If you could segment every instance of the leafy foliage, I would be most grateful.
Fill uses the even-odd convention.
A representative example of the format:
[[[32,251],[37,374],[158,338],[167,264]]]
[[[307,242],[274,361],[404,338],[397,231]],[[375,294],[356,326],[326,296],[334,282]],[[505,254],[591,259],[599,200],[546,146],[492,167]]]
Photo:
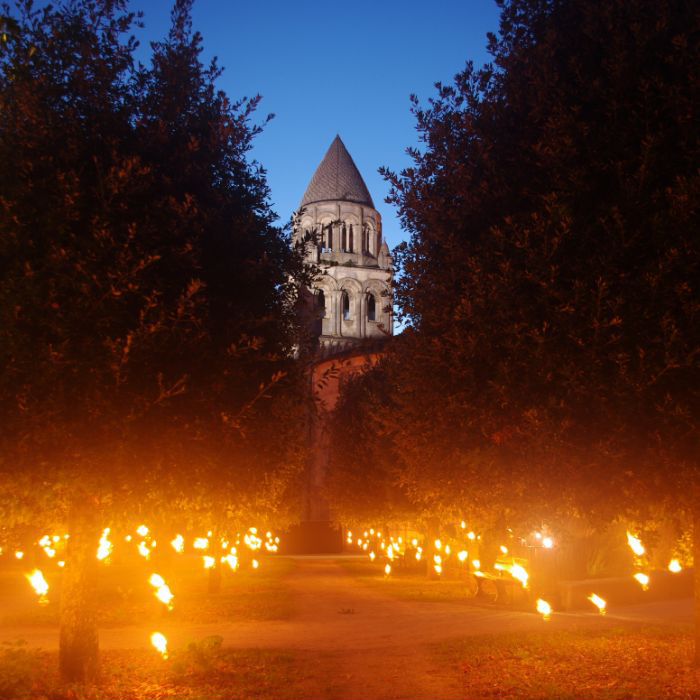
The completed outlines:
[[[291,248],[285,231],[273,225],[264,170],[249,158],[251,143],[262,127],[250,123],[260,97],[233,102],[215,86],[221,69],[200,63],[201,36],[190,27],[191,0],[175,1],[170,32],[163,41],[153,43],[149,66],[135,63],[136,41],[128,35],[137,19],[124,0],[80,0],[36,7],[24,0],[13,10],[5,6],[0,61],[0,508],[5,526],[27,531],[68,524],[71,534],[64,589],[64,618],[70,617],[79,641],[94,624],[85,604],[73,598],[93,588],[88,575],[100,529],[116,521],[140,518],[206,520],[218,531],[253,514],[262,520],[278,506],[304,454],[290,427],[302,409],[300,376],[289,359],[295,336],[296,275],[304,270],[301,256]],[[280,397],[274,409],[268,407],[272,395]]]
[[[127,35],[135,19],[122,2],[87,1],[37,9],[25,1],[1,57],[2,108],[1,168],[2,371],[1,390],[3,478],[9,490],[6,513],[15,519],[60,516],[77,489],[110,515],[129,513],[152,497],[154,509],[182,493],[184,476],[189,497],[198,495],[195,487],[215,475],[251,499],[268,485],[244,444],[246,421],[265,420],[254,405],[295,382],[287,358],[293,331],[291,309],[295,291],[289,276],[301,267],[282,230],[274,227],[263,169],[247,160],[252,140],[262,128],[249,123],[260,98],[232,103],[215,85],[221,69],[200,64],[201,37],[190,28],[189,1],[176,2],[169,37],[154,45],[150,67],[134,64],[135,41]]]
[[[394,251],[401,272],[396,285],[398,304],[409,326],[391,347],[384,368],[392,401],[380,418],[402,462],[394,485],[403,487],[418,514],[454,517],[462,508],[485,526],[548,523],[573,537],[589,522],[605,523],[627,507],[643,518],[663,503],[692,504],[697,476],[700,341],[698,334],[700,259],[697,233],[699,143],[693,117],[698,101],[698,11],[689,1],[596,3],[543,0],[502,1],[500,33],[488,39],[493,62],[478,71],[469,63],[451,85],[437,85],[437,95],[425,106],[412,103],[422,148],[409,150],[415,164],[400,174],[385,171],[409,241]]]

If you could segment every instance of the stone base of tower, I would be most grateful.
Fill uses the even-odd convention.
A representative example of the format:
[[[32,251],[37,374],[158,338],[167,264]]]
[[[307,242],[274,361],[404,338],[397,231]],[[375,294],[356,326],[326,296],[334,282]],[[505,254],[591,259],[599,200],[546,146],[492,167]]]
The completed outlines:
[[[317,554],[340,554],[343,549],[343,535],[342,530],[337,524],[327,521],[310,521],[302,522],[290,529],[281,540],[282,544],[281,551],[285,554],[296,554],[300,555]]]

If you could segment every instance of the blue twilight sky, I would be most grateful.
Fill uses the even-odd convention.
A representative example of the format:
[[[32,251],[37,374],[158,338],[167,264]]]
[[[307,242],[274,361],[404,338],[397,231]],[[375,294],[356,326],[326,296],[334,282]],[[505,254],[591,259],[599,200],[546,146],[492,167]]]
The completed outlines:
[[[388,0],[341,2],[265,0],[242,2],[234,0],[195,0],[192,25],[203,34],[204,60],[216,55],[225,70],[219,86],[233,99],[261,93],[260,120],[270,112],[276,115],[256,141],[253,155],[267,170],[273,207],[284,224],[298,205],[310,179],[336,134],[340,135],[363,176],[383,220],[384,234],[391,249],[404,238],[393,207],[384,203],[389,187],[376,171],[382,164],[396,171],[410,164],[404,149],[418,145],[414,119],[410,112],[409,95],[414,92],[424,104],[435,93],[434,82],[450,82],[469,59],[479,66],[489,60],[485,48],[487,31],[498,31],[498,8],[493,0],[438,0],[431,2]],[[136,34],[143,42],[163,36],[168,28],[171,3],[166,0],[131,0],[134,8],[144,11],[145,30]]]

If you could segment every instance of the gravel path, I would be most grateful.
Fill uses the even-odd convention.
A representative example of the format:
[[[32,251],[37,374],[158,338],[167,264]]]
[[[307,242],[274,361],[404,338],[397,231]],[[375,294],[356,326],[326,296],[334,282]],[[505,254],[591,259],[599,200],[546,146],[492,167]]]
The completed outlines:
[[[428,652],[428,644],[466,635],[491,634],[581,624],[582,617],[597,625],[596,616],[557,615],[547,624],[536,614],[459,605],[398,601],[354,580],[333,559],[299,558],[292,574],[285,580],[296,611],[289,620],[280,621],[187,625],[164,622],[158,629],[167,636],[171,650],[186,645],[189,641],[215,634],[223,636],[225,646],[237,648],[263,648],[296,650],[304,664],[304,687],[300,689],[305,697],[344,699],[366,698],[389,699],[428,698],[446,700],[460,697],[459,689]],[[100,643],[102,649],[148,648],[151,629],[134,626],[101,630]],[[46,649],[57,649],[58,636],[55,628],[26,627],[0,629],[0,642],[23,638],[29,645]]]

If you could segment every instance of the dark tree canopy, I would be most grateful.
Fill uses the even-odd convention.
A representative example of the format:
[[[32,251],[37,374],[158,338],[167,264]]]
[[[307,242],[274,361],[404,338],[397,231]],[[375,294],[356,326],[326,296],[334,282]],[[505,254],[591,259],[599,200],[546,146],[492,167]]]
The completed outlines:
[[[408,326],[387,355],[384,369],[393,400],[384,417],[402,460],[400,483],[422,512],[471,509],[483,518],[535,521],[589,517],[606,521],[630,507],[656,506],[676,498],[689,505],[696,492],[700,396],[698,178],[699,30],[696,2],[514,0],[502,3],[500,32],[488,40],[493,62],[479,71],[469,63],[451,85],[437,85],[437,94],[426,107],[413,100],[421,147],[409,150],[415,164],[400,174],[385,172],[409,240],[394,252],[398,264],[397,301]]]
[[[149,66],[135,62],[136,41],[128,36],[135,21],[124,0],[77,0],[37,8],[25,0],[12,9],[5,5],[0,57],[0,506],[5,527],[42,527],[70,521],[74,565],[67,561],[64,597],[71,599],[71,584],[86,573],[82,563],[93,557],[101,526],[147,514],[162,518],[178,506],[187,516],[214,519],[220,524],[254,513],[262,519],[278,506],[300,460],[302,447],[293,430],[301,385],[289,358],[295,337],[293,277],[303,270],[301,259],[290,247],[285,231],[273,225],[264,170],[249,157],[252,141],[262,128],[251,122],[259,97],[232,102],[216,86],[220,68],[201,64],[201,36],[190,27],[190,0],[176,0],[169,36],[153,45]],[[84,658],[66,674],[78,678],[95,671]],[[66,627],[93,624],[76,606]]]

